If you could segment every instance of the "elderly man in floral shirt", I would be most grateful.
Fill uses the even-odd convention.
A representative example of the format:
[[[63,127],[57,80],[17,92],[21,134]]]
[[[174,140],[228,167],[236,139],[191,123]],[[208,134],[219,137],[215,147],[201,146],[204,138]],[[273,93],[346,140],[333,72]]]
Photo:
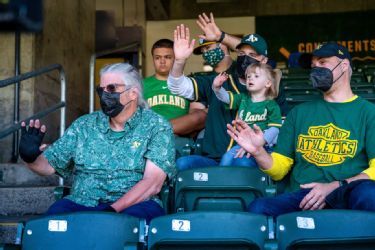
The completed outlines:
[[[26,123],[22,122],[22,134],[20,144],[20,156],[27,163],[29,168],[40,175],[50,175],[56,173],[64,177],[74,174],[74,179],[71,194],[64,198],[55,202],[48,210],[46,214],[55,214],[79,211],[109,211],[125,213],[140,218],[144,218],[149,222],[152,218],[165,214],[157,197],[166,178],[172,176],[175,171],[175,153],[172,127],[166,120],[149,109],[142,96],[141,78],[135,68],[125,62],[106,66],[100,72],[100,83],[97,89],[102,110],[94,113],[82,116],[73,123],[61,138],[42,152],[45,146],[41,144],[46,128],[39,120],[31,121],[27,130]]]

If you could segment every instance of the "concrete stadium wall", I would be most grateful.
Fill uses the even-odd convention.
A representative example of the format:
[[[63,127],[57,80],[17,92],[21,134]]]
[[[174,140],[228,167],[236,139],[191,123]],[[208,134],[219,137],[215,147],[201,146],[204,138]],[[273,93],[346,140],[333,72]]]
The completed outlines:
[[[0,33],[0,56],[2,64],[0,68],[0,79],[6,79],[14,76],[14,72],[15,62],[14,58],[15,54],[15,33]],[[14,91],[14,84],[0,89],[0,112],[1,116],[0,121],[0,130],[6,129],[13,124]],[[34,79],[22,81],[20,91],[20,118],[29,117],[32,113],[34,105]],[[30,34],[21,34],[21,49],[20,53],[21,61],[21,67],[20,69],[21,73],[31,71],[34,65],[34,55],[32,52],[34,48],[34,35]],[[11,157],[12,137],[11,135],[0,140],[0,162],[8,161]]]
[[[21,74],[56,63],[60,64],[65,68],[67,83],[67,126],[80,115],[88,112],[89,61],[91,55],[94,51],[95,33],[95,1],[89,0],[50,0],[44,2],[44,24],[42,32],[34,34],[21,33]],[[42,110],[59,101],[60,91],[59,79],[56,71],[36,78],[22,84],[21,93],[21,119],[25,118],[34,113]],[[2,58],[2,65],[0,69],[0,78],[4,79],[14,75],[14,33],[0,33],[0,58]],[[4,128],[12,123],[13,111],[13,87],[7,87],[0,90],[0,112],[3,116],[0,120],[0,127]],[[58,111],[42,120],[47,125],[48,131],[45,141],[51,143],[58,137],[60,115]],[[8,162],[11,156],[11,135],[0,141],[0,162]]]

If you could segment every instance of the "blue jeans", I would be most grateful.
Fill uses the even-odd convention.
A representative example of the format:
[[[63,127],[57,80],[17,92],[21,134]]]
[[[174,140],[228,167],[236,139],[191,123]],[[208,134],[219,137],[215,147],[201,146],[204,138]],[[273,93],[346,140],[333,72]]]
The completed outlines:
[[[177,170],[180,171],[188,169],[203,167],[212,166],[217,166],[218,164],[218,162],[216,160],[206,157],[199,155],[188,155],[190,156],[185,156],[178,158],[176,162]]]
[[[259,198],[250,203],[247,211],[254,213],[277,217],[279,215],[292,212],[301,211],[299,205],[303,198],[308,194],[311,189],[302,189],[296,192],[280,194],[274,197]],[[347,209],[375,211],[375,181],[373,182],[365,182],[357,186],[351,191],[350,195]]]
[[[120,212],[126,214],[139,218],[146,219],[147,225],[155,217],[166,215],[163,209],[159,204],[152,200],[148,200],[131,206]],[[89,207],[78,204],[68,199],[63,198],[63,199],[58,200],[50,206],[48,210],[44,215],[53,215],[73,212],[86,211],[102,211],[110,205],[106,203],[100,203],[95,207]]]
[[[256,161],[254,157],[250,156],[249,158],[246,157],[246,153],[243,157],[239,158],[234,157],[239,149],[242,148],[238,145],[235,145],[228,151],[224,154],[221,160],[219,165],[222,166],[237,166],[252,167],[256,167],[258,166]],[[272,151],[272,148],[267,146],[264,146],[265,150],[269,153],[273,152]]]

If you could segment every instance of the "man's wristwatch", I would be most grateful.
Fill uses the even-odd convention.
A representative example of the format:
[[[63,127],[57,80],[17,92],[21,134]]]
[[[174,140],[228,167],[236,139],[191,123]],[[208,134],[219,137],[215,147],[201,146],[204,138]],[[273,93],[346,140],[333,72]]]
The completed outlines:
[[[339,180],[339,187],[345,186],[348,185],[348,181],[344,179],[345,180]]]
[[[221,43],[222,42],[226,34],[223,30],[221,33],[221,35],[218,41],[216,42]]]

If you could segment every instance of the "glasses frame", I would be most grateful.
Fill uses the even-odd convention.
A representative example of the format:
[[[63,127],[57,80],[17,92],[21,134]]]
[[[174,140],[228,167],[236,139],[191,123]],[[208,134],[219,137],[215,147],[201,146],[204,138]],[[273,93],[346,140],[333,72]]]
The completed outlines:
[[[121,92],[117,92],[118,87],[122,86],[126,86],[125,84],[115,83],[111,83],[109,84],[104,87],[100,86],[100,84],[99,83],[96,87],[97,92],[105,92],[103,91],[110,93],[118,93],[122,94],[123,93],[127,90],[131,88],[125,88],[125,90]]]

